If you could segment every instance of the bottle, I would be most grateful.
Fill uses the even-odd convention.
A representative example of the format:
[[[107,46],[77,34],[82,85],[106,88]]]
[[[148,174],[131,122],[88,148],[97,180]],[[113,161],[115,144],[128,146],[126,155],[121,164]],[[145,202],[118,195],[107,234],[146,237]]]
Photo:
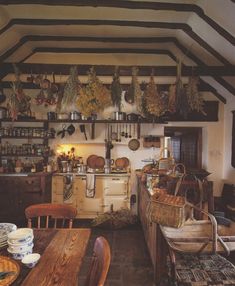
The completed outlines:
[[[52,172],[52,167],[50,163],[48,163],[47,166],[47,172]]]
[[[31,168],[31,172],[34,173],[36,172],[36,167],[34,161]]]

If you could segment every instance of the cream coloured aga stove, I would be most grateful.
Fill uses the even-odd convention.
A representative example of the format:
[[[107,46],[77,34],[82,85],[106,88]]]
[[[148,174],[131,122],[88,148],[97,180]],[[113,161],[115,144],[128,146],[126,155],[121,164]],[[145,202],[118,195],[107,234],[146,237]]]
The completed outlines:
[[[93,197],[88,197],[87,194],[88,179],[85,174],[59,173],[52,176],[52,203],[66,203],[74,205],[77,209],[78,213],[77,218],[93,218],[99,214],[103,213],[112,209],[115,211],[122,208],[130,208],[130,200],[129,181],[130,175],[125,173],[126,174],[95,174],[94,181],[94,190]]]

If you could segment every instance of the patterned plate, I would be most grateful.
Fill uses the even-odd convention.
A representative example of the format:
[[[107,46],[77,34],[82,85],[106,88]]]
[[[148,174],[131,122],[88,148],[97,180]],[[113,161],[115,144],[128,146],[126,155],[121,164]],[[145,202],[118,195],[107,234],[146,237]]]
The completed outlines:
[[[17,229],[17,226],[15,224],[9,223],[0,223],[0,238],[1,238],[8,235],[8,233]]]

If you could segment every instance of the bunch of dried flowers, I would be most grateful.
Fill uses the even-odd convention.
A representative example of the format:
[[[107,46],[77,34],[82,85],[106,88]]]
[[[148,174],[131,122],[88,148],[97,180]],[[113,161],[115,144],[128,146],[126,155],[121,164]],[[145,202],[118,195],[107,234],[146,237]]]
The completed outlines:
[[[95,114],[102,111],[107,107],[112,105],[111,94],[111,93],[103,84],[96,75],[96,73],[94,69],[94,67],[92,67],[88,73],[88,83],[84,86],[81,88],[79,98],[78,96],[77,105],[79,110],[83,115],[88,116]]]

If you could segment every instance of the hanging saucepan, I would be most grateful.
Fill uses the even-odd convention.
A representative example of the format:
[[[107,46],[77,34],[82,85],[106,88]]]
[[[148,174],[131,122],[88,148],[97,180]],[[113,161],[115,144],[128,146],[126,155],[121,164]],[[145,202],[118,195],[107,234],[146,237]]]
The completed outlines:
[[[136,121],[137,123],[139,115],[134,113],[131,113],[127,115],[127,120],[130,121]]]
[[[130,150],[135,151],[139,149],[140,145],[140,143],[138,139],[132,139],[128,142],[128,146]]]
[[[67,127],[67,131],[69,135],[71,135],[75,132],[75,128],[73,124],[71,124]]]

